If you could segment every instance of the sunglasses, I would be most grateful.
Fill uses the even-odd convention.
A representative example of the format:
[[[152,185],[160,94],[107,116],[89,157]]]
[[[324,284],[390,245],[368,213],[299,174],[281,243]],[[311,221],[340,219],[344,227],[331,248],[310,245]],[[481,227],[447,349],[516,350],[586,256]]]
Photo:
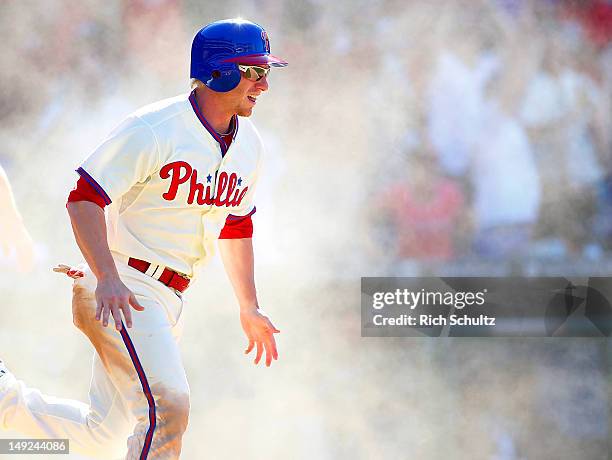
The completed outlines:
[[[271,68],[266,68],[258,66],[252,65],[238,65],[239,70],[244,73],[245,78],[251,81],[258,81],[265,77],[269,72]]]

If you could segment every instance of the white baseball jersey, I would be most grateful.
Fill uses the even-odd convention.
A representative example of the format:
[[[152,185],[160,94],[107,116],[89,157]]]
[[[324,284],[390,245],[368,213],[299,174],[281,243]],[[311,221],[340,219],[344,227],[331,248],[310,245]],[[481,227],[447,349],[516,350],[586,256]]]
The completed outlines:
[[[143,108],[132,114],[82,163],[77,172],[94,187],[107,203],[108,244],[112,252],[162,265],[190,276],[194,275],[196,265],[208,259],[214,250],[214,243],[229,216],[248,216],[255,211],[253,200],[263,148],[260,137],[252,123],[246,118],[235,119],[236,127],[234,138],[229,148],[203,117],[192,93],[161,101]]]

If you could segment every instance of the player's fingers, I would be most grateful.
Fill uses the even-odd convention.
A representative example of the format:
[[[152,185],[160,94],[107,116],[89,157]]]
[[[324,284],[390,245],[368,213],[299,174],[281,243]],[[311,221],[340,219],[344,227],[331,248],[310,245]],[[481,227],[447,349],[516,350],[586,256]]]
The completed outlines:
[[[254,361],[255,364],[257,365],[262,357],[263,349],[261,341],[257,341],[257,352],[256,357]]]
[[[137,311],[144,311],[145,309],[137,300],[134,294],[132,293],[130,296],[129,301],[130,305]]]
[[[249,339],[249,343],[247,349],[245,350],[245,354],[247,354],[251,352],[253,350],[254,346],[254,341],[253,339]]]
[[[278,359],[278,353],[276,343],[273,335],[270,335],[268,342],[272,355],[273,359],[276,360]]]
[[[271,363],[273,354],[271,349],[270,346],[269,342],[265,341],[267,342],[264,342],[264,349],[265,347],[266,356],[265,363],[266,367],[269,367]]]
[[[123,315],[125,319],[125,323],[128,328],[132,328],[132,322],[131,311],[129,307],[129,305],[124,305],[120,308],[123,310]]]
[[[102,323],[105,328],[108,324],[109,319],[110,309],[109,305],[104,304],[102,310]]]
[[[111,306],[111,310],[115,325],[117,331],[120,331],[122,326],[120,310],[115,303]],[[123,307],[121,308],[127,309],[127,307]]]
[[[95,318],[98,322],[100,320],[102,311],[103,309],[103,305],[102,301],[97,301],[97,305],[95,314]]]

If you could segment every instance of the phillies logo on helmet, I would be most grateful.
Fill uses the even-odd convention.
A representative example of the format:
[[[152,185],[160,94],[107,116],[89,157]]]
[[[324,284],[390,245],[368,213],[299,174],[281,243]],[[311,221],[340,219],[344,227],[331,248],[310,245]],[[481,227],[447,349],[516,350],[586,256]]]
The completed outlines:
[[[267,34],[265,30],[262,30],[261,33],[262,40],[264,41],[265,45],[265,49],[267,53],[270,53],[270,48],[269,39]]]

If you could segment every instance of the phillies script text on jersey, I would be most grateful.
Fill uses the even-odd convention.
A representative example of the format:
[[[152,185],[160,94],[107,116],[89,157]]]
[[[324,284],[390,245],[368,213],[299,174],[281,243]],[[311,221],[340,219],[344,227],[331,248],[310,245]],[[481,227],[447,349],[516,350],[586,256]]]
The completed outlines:
[[[212,193],[212,189],[215,185],[211,183],[211,175],[207,176],[208,185],[197,182],[197,170],[188,163],[184,161],[177,161],[164,165],[161,169],[159,174],[162,179],[167,179],[171,177],[169,189],[162,196],[165,200],[170,201],[174,200],[177,194],[179,186],[189,180],[189,185],[190,189],[187,201],[188,204],[193,204],[195,198],[198,205],[210,205],[232,207],[238,206],[241,202],[248,190],[248,186],[241,189],[242,179],[238,178],[236,172],[229,175],[225,172],[221,172],[218,177],[216,193]],[[222,198],[223,194],[226,198]],[[227,193],[225,193],[227,187]]]

